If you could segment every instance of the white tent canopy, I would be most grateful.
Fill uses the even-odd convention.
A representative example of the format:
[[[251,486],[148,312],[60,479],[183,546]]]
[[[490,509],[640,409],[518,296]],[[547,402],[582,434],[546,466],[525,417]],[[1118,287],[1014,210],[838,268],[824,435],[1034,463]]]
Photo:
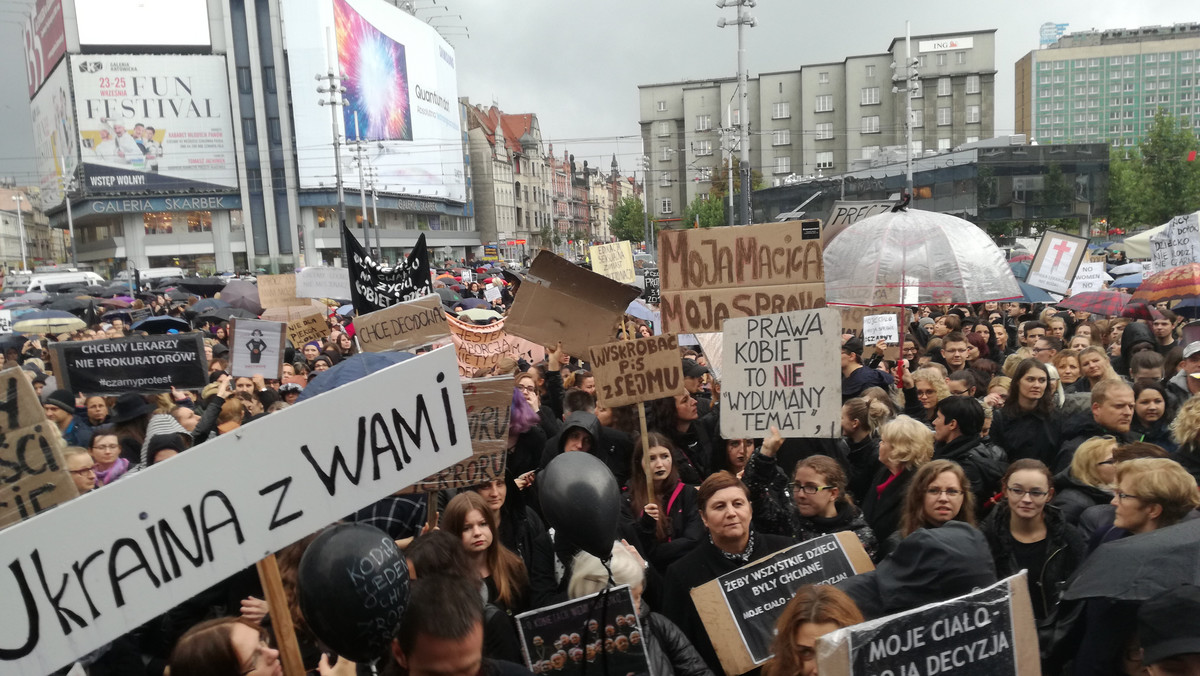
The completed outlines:
[[[1123,243],[1126,256],[1129,259],[1149,259],[1151,256],[1151,251],[1150,238],[1164,230],[1168,226],[1164,224],[1125,239]]]

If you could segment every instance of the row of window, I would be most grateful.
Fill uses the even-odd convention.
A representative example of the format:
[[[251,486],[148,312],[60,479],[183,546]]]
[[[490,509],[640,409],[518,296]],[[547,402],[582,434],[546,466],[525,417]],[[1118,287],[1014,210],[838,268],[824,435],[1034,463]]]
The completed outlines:
[[[1039,62],[1039,71],[1060,70],[1065,70],[1070,63],[1075,68],[1096,68],[1101,66],[1103,59],[1095,57],[1085,59],[1047,61]],[[1161,53],[1150,53],[1141,55],[1143,63],[1171,63],[1174,59],[1174,53],[1168,52]],[[1138,55],[1108,57],[1108,66],[1132,65],[1138,62]],[[1178,61],[1190,61],[1195,57],[1200,58],[1200,51],[1186,50],[1178,52]]]

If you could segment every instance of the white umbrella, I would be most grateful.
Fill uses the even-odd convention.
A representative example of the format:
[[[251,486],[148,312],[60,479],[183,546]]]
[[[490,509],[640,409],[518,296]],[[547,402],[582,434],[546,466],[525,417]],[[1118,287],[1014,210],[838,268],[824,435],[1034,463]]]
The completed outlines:
[[[848,227],[824,250],[826,297],[827,303],[860,306],[894,306],[898,305],[968,303],[1021,298],[1022,293],[1002,252],[982,229],[963,219],[940,213],[910,209],[906,211],[887,212],[867,218]]]
[[[1116,266],[1107,271],[1109,275],[1119,276],[1140,273],[1142,272],[1142,267],[1140,263],[1128,263],[1122,265]]]

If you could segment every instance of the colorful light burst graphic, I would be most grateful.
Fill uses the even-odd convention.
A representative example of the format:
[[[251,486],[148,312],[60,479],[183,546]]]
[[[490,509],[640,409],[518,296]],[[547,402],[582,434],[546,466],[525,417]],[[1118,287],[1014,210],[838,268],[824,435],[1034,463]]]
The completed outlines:
[[[355,138],[355,112],[358,117],[359,137],[368,140],[400,140],[411,141],[413,137],[405,49],[404,45],[385,35],[367,21],[344,0],[334,0],[335,26],[339,65],[346,77],[344,81],[346,104],[343,108],[346,136]]]

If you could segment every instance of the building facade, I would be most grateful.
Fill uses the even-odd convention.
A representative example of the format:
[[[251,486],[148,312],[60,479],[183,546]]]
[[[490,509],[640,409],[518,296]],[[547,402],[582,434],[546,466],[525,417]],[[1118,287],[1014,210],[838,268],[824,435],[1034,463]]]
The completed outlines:
[[[1106,142],[1114,147],[1134,146],[1146,133],[1160,107],[1200,133],[1200,23],[1071,33],[1044,48],[1027,53],[1015,65],[1015,130],[1042,144]]]
[[[846,57],[841,61],[801,66],[795,70],[759,74],[748,81],[750,162],[768,186],[790,177],[844,172],[882,152],[884,148],[905,144],[904,38],[896,38],[883,53]],[[725,163],[725,153],[741,154],[735,129],[741,124],[736,106],[737,78],[639,85],[641,134],[649,164],[647,184],[651,217],[660,220],[678,219],[695,196],[708,193],[717,167]],[[962,144],[990,138],[994,132],[995,30],[911,37],[918,86],[913,102],[913,149],[918,155],[928,150],[943,152]]]

